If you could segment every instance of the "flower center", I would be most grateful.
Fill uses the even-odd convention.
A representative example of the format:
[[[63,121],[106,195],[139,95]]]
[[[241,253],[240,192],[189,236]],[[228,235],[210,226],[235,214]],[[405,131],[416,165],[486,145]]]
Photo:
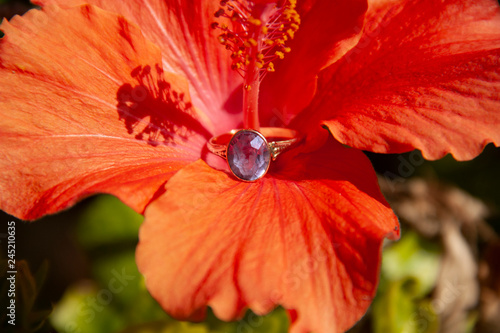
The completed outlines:
[[[300,24],[300,18],[295,8],[297,0],[283,0],[277,1],[261,0],[257,1],[241,0],[221,0],[219,9],[215,14],[215,18],[225,19],[226,23],[213,22],[211,28],[222,30],[217,40],[231,52],[232,69],[237,71],[244,79],[243,109],[244,113],[244,124],[245,128],[259,129],[258,108],[259,84],[268,72],[274,72],[274,60],[283,59],[286,53],[291,51],[290,47],[286,46],[287,41],[292,40]]]

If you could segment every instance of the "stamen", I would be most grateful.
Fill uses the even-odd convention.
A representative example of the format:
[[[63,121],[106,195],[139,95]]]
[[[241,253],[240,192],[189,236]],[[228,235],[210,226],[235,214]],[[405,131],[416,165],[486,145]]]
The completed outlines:
[[[290,47],[284,45],[293,38],[300,25],[300,17],[296,10],[296,0],[278,0],[274,2],[255,3],[249,0],[221,0],[219,9],[213,14],[216,18],[225,22],[215,22],[211,24],[211,28],[221,30],[217,40],[231,52],[232,63],[231,68],[239,73],[244,79],[244,88],[243,105],[245,117],[244,121],[246,128],[258,129],[259,125],[258,118],[258,98],[260,81],[265,77],[267,73],[276,71],[273,61],[284,58],[286,53],[291,51]]]
[[[277,1],[269,4],[256,4],[252,1],[238,0],[221,0],[219,9],[215,12],[214,16],[219,19],[224,18],[232,22],[232,30],[227,24],[211,23],[212,29],[220,29],[219,42],[232,52],[231,56],[233,63],[233,68],[244,78],[246,74],[247,66],[252,63],[251,54],[255,56],[261,55],[258,62],[254,64],[261,69],[259,79],[263,78],[267,72],[267,68],[273,60],[284,58],[284,54],[291,51],[290,47],[285,46],[286,42],[294,38],[295,32],[299,29],[300,17],[295,9],[296,0]],[[258,48],[255,53],[253,48]]]

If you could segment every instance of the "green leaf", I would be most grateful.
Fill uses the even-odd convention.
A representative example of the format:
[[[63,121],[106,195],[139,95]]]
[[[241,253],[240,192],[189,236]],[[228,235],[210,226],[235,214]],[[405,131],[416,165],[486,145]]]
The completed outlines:
[[[263,316],[259,316],[248,310],[240,321],[226,322],[222,321],[217,318],[209,308],[207,315],[207,317],[204,322],[208,325],[210,332],[239,333],[245,332],[252,333],[266,333],[270,332],[275,333],[288,333],[289,321],[286,311],[282,308],[278,307],[270,313]]]
[[[433,289],[438,277],[440,260],[441,249],[435,244],[429,242],[420,237],[415,232],[407,232],[399,242],[395,243],[389,248],[385,250],[383,255],[381,284],[380,288],[384,288],[385,281],[398,281],[410,278],[413,278],[416,284],[417,292],[417,296],[424,296]]]
[[[80,283],[67,290],[63,298],[57,305],[51,320],[55,328],[62,332],[71,332],[78,329],[81,333],[90,332],[117,332],[131,326],[160,321],[169,321],[170,319],[146,290],[142,275],[138,272],[135,262],[134,251],[132,249],[100,258],[95,261],[92,269],[94,280]]]
[[[427,297],[434,287],[438,276],[441,250],[437,246],[424,240],[415,233],[410,232],[405,234],[401,240],[384,251],[380,283],[377,295],[372,306],[373,315],[372,325],[375,333],[433,333],[438,331],[439,321]]]
[[[101,287],[111,291],[113,306],[123,313],[127,318],[127,323],[138,323],[166,319],[166,314],[152,297],[146,289],[143,276],[138,272],[135,260],[135,254],[134,249],[114,255],[100,259],[95,262],[93,269],[93,274]]]
[[[85,333],[101,333],[116,332],[124,327],[122,316],[111,306],[100,303],[99,299],[101,290],[98,286],[90,281],[82,282],[68,289],[61,300],[56,306],[50,318],[52,324],[57,331],[63,333],[65,332],[70,333],[74,332]]]
[[[208,329],[204,323],[173,322],[155,322],[153,323],[144,324],[130,327],[120,332],[121,333],[175,333],[179,332],[186,333],[210,333],[214,332]]]
[[[416,280],[410,278],[390,283],[384,293],[383,297],[377,297],[373,304],[373,329],[375,333],[433,333],[438,331],[438,322],[437,317],[432,308],[426,301],[420,302],[418,296],[418,284]]]
[[[285,310],[281,307],[276,309],[268,315],[264,316],[257,316],[252,312],[248,310],[244,318],[244,319],[238,322],[234,333],[249,332],[253,332],[255,333],[260,332],[287,333],[289,326],[289,319],[287,314]]]
[[[138,233],[139,227],[143,220],[143,216],[137,213],[115,197],[110,195],[101,195],[94,198],[87,208],[80,217],[77,229],[78,240],[85,248],[90,249],[122,242],[136,243],[138,238]]]

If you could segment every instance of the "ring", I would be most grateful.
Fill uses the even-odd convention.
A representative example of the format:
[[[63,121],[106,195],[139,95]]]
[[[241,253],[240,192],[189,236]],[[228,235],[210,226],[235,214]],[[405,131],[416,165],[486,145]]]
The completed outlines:
[[[234,176],[243,181],[251,182],[262,178],[268,171],[271,161],[275,161],[282,152],[301,142],[298,132],[290,129],[273,127],[264,127],[259,131],[248,129],[233,130],[228,133],[213,137],[209,141],[207,146],[209,151],[225,159]]]

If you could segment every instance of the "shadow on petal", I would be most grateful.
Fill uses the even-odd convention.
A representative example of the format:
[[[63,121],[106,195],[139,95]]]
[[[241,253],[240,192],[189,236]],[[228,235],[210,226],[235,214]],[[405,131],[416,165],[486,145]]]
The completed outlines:
[[[165,78],[165,73],[157,63],[153,69],[150,65],[136,67],[130,74],[136,81],[135,85],[128,83],[121,85],[117,92],[117,109],[119,117],[123,122],[129,134],[134,135],[137,140],[143,140],[152,146],[165,145],[175,146],[179,141],[188,141],[193,135],[201,135],[208,140],[212,135],[197,118],[196,113],[188,95],[184,92],[180,92],[174,89],[172,82]]]

